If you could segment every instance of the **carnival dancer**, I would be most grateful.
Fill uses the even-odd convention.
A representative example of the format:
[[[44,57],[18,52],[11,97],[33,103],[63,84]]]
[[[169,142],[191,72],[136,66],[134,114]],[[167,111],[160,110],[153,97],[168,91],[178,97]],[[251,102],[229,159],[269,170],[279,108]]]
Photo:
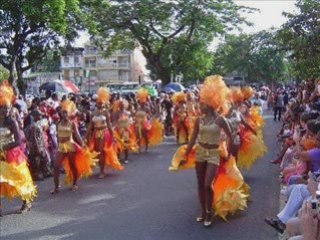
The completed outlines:
[[[151,125],[149,120],[150,108],[148,101],[149,97],[149,94],[147,89],[141,88],[137,93],[138,104],[136,113],[135,114],[135,129],[139,151],[140,153],[142,145],[145,145],[145,151],[148,151],[149,144],[149,140],[148,135],[151,128]]]
[[[124,168],[120,163],[117,155],[116,146],[113,140],[113,133],[110,121],[110,118],[108,110],[108,106],[110,98],[109,90],[102,87],[98,89],[97,96],[97,111],[93,112],[91,120],[88,127],[87,140],[89,144],[90,150],[94,151],[99,153],[99,158],[100,172],[98,178],[103,179],[105,176],[105,165],[107,165],[114,169],[119,170],[123,170]]]
[[[172,97],[173,104],[175,105],[174,110],[173,116],[174,122],[174,126],[177,144],[183,144],[187,143],[191,135],[190,136],[190,131],[191,129],[189,125],[188,118],[188,110],[186,102],[187,98],[186,99],[186,94],[182,92],[176,92]]]
[[[116,100],[113,104],[113,113],[115,121],[116,126],[114,130],[114,136],[117,142],[117,145],[119,153],[124,153],[125,156],[124,163],[128,164],[128,155],[129,151],[136,152],[138,152],[138,148],[134,132],[134,128],[132,124],[131,123],[131,114],[128,110],[127,112],[129,102],[125,101],[127,100],[121,99],[120,100]]]
[[[27,159],[20,147],[21,141],[20,139],[18,123],[10,114],[14,97],[14,93],[12,87],[7,83],[3,83],[0,87],[0,196],[1,194],[0,203],[0,216],[2,216],[1,198],[5,197],[11,199],[17,197],[21,198],[23,202],[21,209],[17,212],[22,213],[29,211],[33,207],[31,203],[35,197],[37,193],[36,187],[33,182],[27,163]]]
[[[55,162],[54,163],[54,188],[51,192],[51,194],[55,194],[59,192],[60,187],[59,182],[60,169],[63,166],[66,172],[66,184],[72,184],[71,191],[76,191],[78,188],[78,180],[82,177],[89,177],[92,173],[92,168],[95,164],[96,154],[91,152],[90,150],[84,147],[84,143],[80,135],[77,127],[75,123],[71,121],[71,117],[75,115],[77,110],[74,102],[67,99],[61,103],[61,121],[58,123],[57,128],[58,148]]]
[[[212,210],[214,210],[216,215],[226,219],[227,214],[232,214],[239,210],[245,210],[248,197],[248,191],[249,187],[245,184],[233,158],[231,152],[233,146],[231,141],[232,135],[229,123],[219,112],[223,110],[228,99],[229,91],[221,76],[209,76],[200,90],[200,100],[202,116],[197,118],[193,134],[188,146],[185,145],[179,148],[174,156],[169,170],[174,171],[191,168],[195,166],[197,175],[199,198],[202,212],[200,216],[196,218],[196,222],[204,222],[205,227],[211,226],[212,222]],[[198,144],[195,143],[198,138]]]
[[[267,148],[264,142],[263,136],[264,118],[260,115],[260,111],[259,106],[252,106],[250,107],[247,101],[243,101],[241,104],[239,109],[246,122],[249,124],[256,134],[246,128],[241,124],[240,129],[241,142],[238,157],[238,161],[237,163],[239,168],[243,168],[250,169],[256,161],[264,156],[267,151]]]
[[[231,107],[229,111],[226,116],[232,132],[232,144],[233,146],[231,154],[235,157],[236,161],[238,161],[238,154],[240,149],[241,143],[240,129],[240,125],[242,125],[247,129],[251,131],[255,134],[256,134],[256,132],[245,120],[238,108],[239,108],[240,104],[244,101],[244,97],[242,92],[240,88],[236,87],[232,87],[230,90],[230,96],[229,94],[231,105]]]

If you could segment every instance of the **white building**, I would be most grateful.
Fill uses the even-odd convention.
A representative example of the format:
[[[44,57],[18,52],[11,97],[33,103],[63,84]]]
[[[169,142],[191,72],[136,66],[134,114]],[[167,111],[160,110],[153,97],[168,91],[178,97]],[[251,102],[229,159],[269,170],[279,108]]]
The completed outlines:
[[[60,62],[63,75],[63,79],[72,81],[79,86],[82,91],[86,91],[95,92],[100,87],[111,83],[134,82],[143,82],[144,80],[148,80],[148,72],[145,67],[146,62],[140,50],[139,49],[131,50],[118,50],[108,57],[103,57],[103,50],[94,45],[88,43],[82,48],[74,48],[66,50],[62,56]]]
[[[67,48],[62,54],[62,55],[60,59],[60,67],[62,74],[63,79],[65,80],[69,80],[73,82],[79,86],[83,86],[84,66],[84,58],[83,56],[84,48]]]

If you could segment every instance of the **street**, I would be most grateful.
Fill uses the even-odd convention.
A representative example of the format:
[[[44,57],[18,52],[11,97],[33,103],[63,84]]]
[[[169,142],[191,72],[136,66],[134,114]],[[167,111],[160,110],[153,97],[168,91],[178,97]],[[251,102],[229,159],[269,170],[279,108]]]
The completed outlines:
[[[13,214],[20,206],[22,201],[16,200],[10,202],[4,201],[4,217],[0,219],[1,223],[1,240],[15,240],[38,239],[44,240],[59,239],[69,239],[86,240],[97,239],[120,240],[134,239],[143,240],[173,240],[177,239],[190,240],[200,239],[205,240],[245,240],[249,239],[262,240],[278,239],[276,231],[264,223],[264,216],[273,216],[278,212],[279,204],[279,191],[278,168],[269,162],[275,157],[279,146],[275,137],[280,126],[279,122],[274,123],[269,111],[266,115],[265,139],[269,152],[264,158],[258,161],[250,171],[242,171],[246,181],[251,187],[251,199],[247,210],[228,217],[228,222],[215,217],[212,228],[207,229],[194,221],[200,210],[197,196],[195,171],[191,170],[174,173],[168,171],[171,159],[177,147],[173,138],[166,139],[165,143],[160,146],[140,155],[130,155],[130,161],[125,170],[121,172],[108,171],[108,175],[105,179],[99,180],[96,175],[80,182],[78,191],[74,193],[64,186],[61,192],[54,196],[48,194],[53,187],[53,179],[48,179],[43,182],[38,182],[39,193],[31,211],[23,215]],[[62,182],[64,175],[60,176]]]

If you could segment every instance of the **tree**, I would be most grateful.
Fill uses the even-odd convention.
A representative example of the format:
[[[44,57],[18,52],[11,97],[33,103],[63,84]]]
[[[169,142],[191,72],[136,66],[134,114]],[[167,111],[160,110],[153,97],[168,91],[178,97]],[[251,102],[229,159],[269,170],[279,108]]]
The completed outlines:
[[[0,65],[0,83],[4,80],[8,80],[9,76],[9,74],[8,70],[3,67]]]
[[[12,1],[0,0],[0,64],[10,71],[9,83],[13,84],[17,84],[20,90],[24,91],[24,84],[22,80],[23,73],[32,67],[44,57],[48,49],[55,47],[59,44],[59,35],[69,40],[73,39],[76,34],[76,30],[79,26],[78,20],[83,16],[80,9],[78,0],[46,0],[42,1],[34,0],[10,0]],[[15,70],[17,78],[15,83],[14,75]]]
[[[223,75],[227,75],[234,72],[245,77],[247,81],[257,82],[262,81],[269,81],[273,82],[278,81],[282,81],[288,79],[288,70],[285,58],[285,54],[281,51],[279,51],[279,47],[274,32],[262,31],[257,33],[249,35],[248,34],[232,35],[227,36],[224,43],[220,44],[217,49],[215,54],[217,63],[215,67],[217,72]]]
[[[111,0],[109,1],[99,1],[87,2],[87,9],[90,9],[90,15],[94,17],[97,24],[96,32],[100,34],[99,41],[108,46],[108,52],[121,48],[132,48],[137,45],[141,46],[143,55],[145,56],[152,72],[166,84],[171,81],[172,76],[182,73],[187,78],[193,78],[202,76],[210,67],[212,57],[207,49],[209,45],[217,34],[223,34],[242,23],[248,23],[240,15],[240,11],[246,11],[250,9],[236,5],[230,0],[222,0],[218,1],[212,0],[161,0],[157,1],[151,0]]]
[[[289,19],[278,32],[278,38],[282,45],[282,50],[287,52],[292,66],[292,74],[299,78],[316,77],[320,77],[320,20],[320,2],[317,0],[296,0],[296,6],[299,10],[296,14],[283,13]]]

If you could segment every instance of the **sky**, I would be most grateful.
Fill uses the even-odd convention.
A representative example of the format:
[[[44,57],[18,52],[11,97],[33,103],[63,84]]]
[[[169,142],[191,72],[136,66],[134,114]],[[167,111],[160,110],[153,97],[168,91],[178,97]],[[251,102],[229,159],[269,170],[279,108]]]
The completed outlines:
[[[247,19],[255,25],[252,27],[245,27],[243,32],[250,33],[257,32],[262,30],[269,29],[273,27],[278,28],[286,22],[286,17],[282,16],[282,12],[286,12],[293,13],[296,11],[295,4],[294,6],[295,0],[234,0],[239,5],[241,5],[259,9],[260,10],[252,14],[247,15]]]
[[[247,19],[255,25],[252,27],[243,26],[243,32],[250,33],[257,32],[262,30],[269,29],[273,27],[278,28],[286,22],[286,17],[282,16],[282,12],[286,11],[287,12],[294,13],[296,9],[294,3],[296,2],[293,0],[236,0],[234,1],[236,4],[255,8],[260,10],[252,14],[247,15]],[[75,41],[76,46],[83,46],[83,44],[89,40],[89,36],[85,33],[82,32],[80,38]]]

